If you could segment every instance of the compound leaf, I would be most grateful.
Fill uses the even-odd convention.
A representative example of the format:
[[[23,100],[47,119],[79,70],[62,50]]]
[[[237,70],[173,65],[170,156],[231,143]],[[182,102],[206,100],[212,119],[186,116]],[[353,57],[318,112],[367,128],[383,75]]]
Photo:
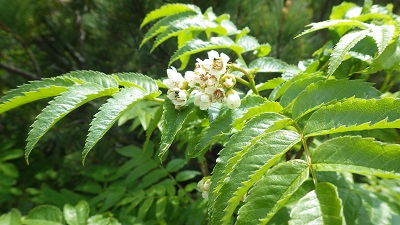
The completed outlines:
[[[268,169],[272,166],[294,145],[300,140],[299,134],[295,132],[286,130],[279,130],[265,134],[254,144],[238,153],[238,155],[241,155],[240,159],[232,169],[223,183],[219,192],[219,194],[215,199],[214,203],[210,203],[215,207],[211,214],[211,224],[227,224],[229,223],[236,208],[246,193],[254,183],[260,179]]]
[[[154,20],[164,17],[169,16],[180,13],[190,11],[195,12],[200,15],[201,11],[197,6],[189,4],[167,4],[157,9],[152,11],[146,15],[140,26],[140,28],[141,28],[148,23]]]
[[[248,197],[246,197],[245,203],[239,210],[236,225],[245,224],[266,224],[278,211],[309,176],[308,165],[304,160],[293,160],[287,162],[278,164],[268,171],[254,186],[249,192]]]
[[[106,89],[99,85],[92,83],[83,83],[85,84],[73,86],[50,102],[48,106],[38,115],[35,121],[32,125],[27,140],[28,141],[25,152],[25,157],[28,163],[28,158],[30,153],[36,144],[45,133],[58,121],[64,117],[69,113],[84,104],[97,98],[113,94],[118,91],[118,88],[114,88]]]
[[[140,89],[135,87],[126,87],[117,93],[113,95],[113,97],[108,100],[107,103],[103,104],[99,112],[95,116],[90,125],[89,131],[84,148],[82,155],[83,162],[89,152],[94,146],[104,135],[118,119],[126,110],[138,101],[146,96],[146,93]]]

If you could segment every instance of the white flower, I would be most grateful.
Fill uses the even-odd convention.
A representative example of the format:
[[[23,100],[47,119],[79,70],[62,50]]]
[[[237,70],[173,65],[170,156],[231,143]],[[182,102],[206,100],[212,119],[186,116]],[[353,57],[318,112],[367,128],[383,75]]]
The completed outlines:
[[[185,74],[184,79],[185,77],[185,79],[188,83],[189,87],[193,88],[194,87],[195,87],[197,82],[196,82],[195,78],[196,80],[197,74],[195,72],[191,71],[186,71]]]
[[[168,97],[172,102],[175,106],[175,108],[179,109],[184,106],[187,102],[188,96],[189,98],[189,93],[185,90],[181,90],[178,88],[175,88],[168,90],[167,95]]]
[[[226,72],[226,65],[230,58],[225,54],[223,53],[219,54],[215,51],[213,50],[209,52],[208,51],[208,55],[209,59],[204,59],[206,60],[202,61],[203,66],[208,70],[210,74],[216,76],[218,80],[220,78],[218,77]]]
[[[211,99],[210,95],[207,94],[199,91],[195,93],[194,104],[200,108],[202,110],[206,110],[210,108],[211,104]]]
[[[185,89],[187,84],[187,83],[181,74],[182,73],[177,72],[177,71],[175,68],[171,66],[171,69],[167,69],[167,74],[169,79],[164,80],[163,83],[170,89],[177,88],[181,89]]]
[[[208,194],[211,183],[211,178],[209,177],[204,177],[203,179],[199,181],[197,185],[198,189],[202,192],[202,197],[206,199],[208,199]]]
[[[234,109],[239,107],[241,103],[240,96],[239,96],[237,91],[233,90],[229,90],[226,94],[226,98],[225,101],[227,105],[230,109]]]
[[[217,88],[217,90],[216,88],[212,94],[212,102],[221,102],[221,103],[225,101],[225,91],[221,88]]]

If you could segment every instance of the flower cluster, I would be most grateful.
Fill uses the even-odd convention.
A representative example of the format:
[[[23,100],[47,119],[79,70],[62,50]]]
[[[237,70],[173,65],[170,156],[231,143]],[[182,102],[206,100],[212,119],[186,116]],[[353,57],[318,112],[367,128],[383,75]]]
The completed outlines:
[[[176,109],[181,109],[187,102],[191,94],[194,98],[194,104],[202,110],[206,110],[210,108],[211,104],[216,102],[225,103],[229,108],[233,109],[239,107],[241,102],[237,91],[232,90],[236,83],[235,75],[227,74],[227,65],[229,58],[226,54],[217,52],[213,50],[208,53],[208,59],[202,60],[198,59],[194,71],[186,71],[184,77],[173,67],[167,70],[168,79],[164,80],[163,82],[169,89],[167,94],[169,99],[172,101]]]

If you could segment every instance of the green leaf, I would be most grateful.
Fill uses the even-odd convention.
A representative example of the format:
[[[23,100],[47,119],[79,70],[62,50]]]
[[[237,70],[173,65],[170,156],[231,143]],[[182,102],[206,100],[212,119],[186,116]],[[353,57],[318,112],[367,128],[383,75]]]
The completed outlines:
[[[252,69],[256,69],[258,73],[259,72],[265,73],[276,72],[282,73],[286,71],[287,70],[292,69],[289,64],[280,60],[270,57],[261,57],[263,58],[258,58],[251,62],[250,61],[249,68]]]
[[[89,204],[85,201],[80,201],[75,207],[68,204],[65,205],[63,210],[64,218],[68,225],[86,225],[89,217],[90,207],[89,209]]]
[[[188,41],[191,41],[194,37],[194,36],[193,32],[182,32],[178,35],[177,40],[178,38],[178,49],[185,45]],[[181,66],[180,66],[179,70],[183,70],[187,65],[188,64],[190,59],[190,55],[186,55],[179,58],[181,62]]]
[[[385,69],[389,70],[394,69],[398,67],[400,63],[400,38],[399,38],[394,42],[390,43],[380,55],[374,60],[369,68],[364,72],[371,73],[375,73],[379,71],[380,70]]]
[[[171,58],[169,62],[169,66],[181,57],[184,57],[192,55],[196,53],[203,52],[203,51],[219,49],[224,48],[233,50],[235,52],[240,54],[243,50],[243,48],[236,44],[232,39],[227,36],[224,36],[220,37],[211,37],[209,42],[201,40],[202,39],[194,39],[190,41],[189,41],[175,52]]]
[[[294,145],[299,142],[300,138],[299,134],[295,132],[286,130],[280,130],[267,133],[264,135],[248,148],[245,148],[236,155],[240,155],[240,158],[227,176],[218,192],[219,193],[212,204],[211,221],[210,219],[211,224],[221,223],[224,224],[229,224],[233,213],[243,197],[253,184],[259,180],[264,174],[271,167]]]
[[[226,34],[226,30],[222,27],[216,23],[205,19],[204,20],[203,16],[198,16],[194,17],[191,17],[183,19],[176,23],[172,24],[160,34],[157,37],[151,50],[151,52],[158,46],[166,40],[172,37],[177,35],[182,32],[195,31],[203,31],[214,32],[220,35],[224,35]]]
[[[322,107],[311,115],[304,128],[304,133],[307,137],[312,136],[328,134],[351,131],[387,128],[400,128],[400,99],[385,98],[380,100],[372,99],[368,100],[364,99],[351,99],[344,102],[340,102],[333,105]]]
[[[369,30],[359,30],[361,31],[356,31],[348,33],[345,35],[341,37],[341,38],[334,48],[332,52],[331,57],[329,60],[329,64],[328,73],[331,76],[343,61],[346,55],[350,50],[352,48],[361,40],[367,36],[369,32]]]
[[[317,31],[318,30],[329,28],[347,26],[352,27],[356,26],[357,27],[363,28],[367,28],[367,25],[363,23],[356,20],[326,20],[328,21],[324,21],[316,23],[312,23],[306,26],[310,27],[312,27],[304,31],[300,34],[295,37],[296,38],[297,38],[306,34]]]
[[[311,158],[314,169],[322,171],[332,171],[347,172],[391,178],[400,178],[400,167],[399,163],[400,157],[400,145],[394,144],[388,144],[375,141],[371,138],[363,138],[359,136],[346,136],[332,139],[321,144],[314,152]]]
[[[315,83],[310,85],[302,92],[298,95],[293,104],[292,114],[294,119],[298,119],[308,113],[316,109],[325,104],[331,103],[333,101],[337,101],[352,97],[359,98],[367,98],[365,99],[376,98],[380,96],[380,92],[372,86],[372,83],[367,83],[360,80],[328,80]]]
[[[170,24],[178,21],[184,18],[186,18],[197,14],[196,12],[192,11],[187,11],[179,13],[167,17],[160,20],[153,25],[146,33],[139,47],[140,48],[149,40],[154,37],[165,31]]]
[[[394,224],[390,221],[392,216],[391,214],[391,210],[387,203],[380,200],[375,194],[365,190],[359,189],[358,193],[362,200],[362,206],[359,210],[359,214],[357,220],[358,224],[372,225],[379,224],[385,225],[389,225]]]
[[[257,39],[252,36],[246,35],[244,36],[242,36],[237,42],[237,44],[243,48],[243,52],[246,52],[254,50],[260,46],[260,45]]]
[[[256,85],[256,88],[258,92],[265,91],[263,90],[273,89],[277,87],[278,85],[282,84],[285,80],[282,78],[279,77],[271,79],[266,82]]]
[[[194,111],[193,102],[183,108],[182,110],[176,110],[174,104],[167,98],[164,103],[164,109],[163,114],[161,120],[162,131],[160,145],[160,149],[159,156],[161,159],[167,151],[171,145],[176,135],[181,128],[183,124],[188,117],[190,113]]]
[[[141,28],[148,23],[154,20],[164,17],[169,16],[180,13],[190,11],[195,12],[200,15],[201,11],[197,6],[189,4],[167,4],[157,9],[152,11],[146,15],[140,26],[140,28]]]
[[[11,211],[7,213],[0,216],[0,224],[5,225],[22,225],[21,218],[21,214],[18,210],[14,209],[11,210]]]
[[[297,204],[293,209],[291,213],[291,220],[289,221],[289,225],[294,225],[298,224],[305,225],[312,224],[335,225],[340,225],[344,223],[341,201],[338,195],[337,188],[333,185],[327,182],[323,182],[317,184],[316,190],[310,192],[300,200]]]
[[[29,211],[28,215],[24,217],[23,222],[23,224],[30,225],[62,225],[63,221],[63,215],[62,211],[58,208],[54,206],[46,205],[41,205]]]
[[[305,79],[314,79],[310,77],[320,77],[321,79],[325,78],[318,73],[301,73],[297,75],[276,87],[270,94],[270,96],[268,97],[271,101],[276,100],[283,95],[286,91],[294,82],[299,81]]]
[[[249,148],[252,145],[256,143],[265,133],[280,129],[281,129],[289,124],[291,120],[283,115],[276,113],[265,113],[258,115],[251,119],[244,125],[243,129],[232,135],[228,142],[227,142],[225,146],[219,153],[219,157],[216,165],[213,170],[213,175],[211,178],[211,183],[209,197],[209,203],[213,204],[215,198],[220,192],[223,182],[228,174],[240,159],[241,155],[237,153]]]
[[[89,152],[94,146],[103,136],[127,109],[138,101],[145,97],[145,93],[141,90],[137,88],[133,87],[126,87],[119,92],[113,95],[113,98],[109,99],[107,103],[103,104],[99,112],[95,116],[90,125],[89,132],[82,155],[83,162]]]
[[[154,198],[147,198],[142,204],[139,209],[138,214],[138,218],[141,220],[143,220],[148,212],[154,201]]]
[[[242,117],[245,112],[250,108],[263,103],[266,100],[260,96],[250,95],[243,99],[238,109],[232,110],[225,107],[225,110],[221,110],[219,115],[210,123],[209,127],[202,132],[200,139],[192,152],[188,153],[190,157],[196,157],[203,154],[208,147],[214,142],[222,135],[230,131],[232,122],[236,119]]]
[[[65,91],[76,83],[67,77],[56,77],[54,78],[46,78],[39,81],[31,81],[30,83],[20,86],[15,89],[11,90],[4,95],[0,99],[0,114],[9,110],[17,107],[21,105],[45,98],[56,96]]]
[[[378,49],[378,54],[381,54],[388,45],[389,43],[392,39],[395,34],[395,26],[393,25],[386,25],[378,26],[371,24],[368,25],[368,26],[371,31],[369,34],[375,41],[377,45]]]
[[[310,77],[306,77],[306,78],[294,81],[286,90],[281,97],[280,101],[279,102],[282,106],[288,108],[286,107],[291,106],[291,104],[296,97],[308,87],[314,83],[315,83],[321,80],[325,79],[325,77],[319,76],[312,76]]]
[[[93,71],[74,71],[64,75],[66,76],[78,83],[94,83],[104,87],[105,88],[109,88],[118,87],[118,82],[112,76],[104,74],[104,73]]]
[[[136,87],[141,89],[147,93],[150,94],[150,93],[154,93],[155,94],[151,97],[156,97],[161,94],[159,91],[156,81],[149,77],[139,73],[133,73],[129,72],[131,73],[120,73],[112,74],[112,77],[116,79],[120,85],[128,87]]]
[[[192,170],[188,170],[180,172],[179,172],[176,177],[176,180],[179,182],[186,181],[191,179],[195,177],[196,176],[202,174],[198,171]]]
[[[306,162],[302,160],[293,160],[283,163],[281,163],[269,170],[267,172],[254,186],[249,192],[248,197],[246,197],[245,203],[239,210],[236,225],[245,224],[266,224],[278,211],[309,176],[308,166]]]
[[[88,221],[87,225],[121,225],[121,223],[119,223],[117,219],[113,218],[112,215],[95,215],[91,217],[90,217]]]
[[[50,102],[48,106],[38,115],[35,121],[32,125],[32,128],[28,134],[26,150],[25,151],[25,158],[28,163],[28,158],[30,153],[36,144],[45,133],[57,122],[71,112],[82,105],[97,98],[111,95],[118,91],[118,88],[114,88],[106,89],[99,85],[91,83],[85,83],[85,84],[73,86]]]
[[[241,117],[235,119],[231,125],[231,127],[237,129],[237,130],[241,130],[242,128],[248,120],[256,116],[264,113],[273,112],[279,113],[283,110],[282,106],[278,103],[277,102],[265,101],[264,103],[248,109],[248,111],[244,113]]]
[[[157,200],[156,205],[156,214],[155,214],[157,219],[162,219],[165,213],[166,208],[167,204],[167,197],[165,196]]]
[[[174,172],[178,171],[180,169],[184,166],[185,166],[186,162],[186,160],[179,158],[177,159],[175,159],[168,162],[166,166],[167,171],[171,173]]]

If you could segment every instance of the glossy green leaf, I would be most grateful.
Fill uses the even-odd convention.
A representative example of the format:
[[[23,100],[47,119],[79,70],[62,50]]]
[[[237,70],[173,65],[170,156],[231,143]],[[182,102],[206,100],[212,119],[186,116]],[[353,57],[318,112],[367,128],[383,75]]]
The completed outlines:
[[[283,95],[290,86],[295,82],[305,79],[315,79],[311,77],[321,77],[321,79],[325,78],[318,73],[300,73],[300,74],[286,81],[278,86],[271,92],[269,97],[267,98],[270,99],[272,101],[276,100]]]
[[[170,38],[176,36],[180,33],[182,32],[195,31],[205,31],[212,32],[216,33],[220,35],[224,35],[226,34],[226,30],[222,27],[216,23],[205,19],[201,16],[195,16],[197,17],[193,17],[185,18],[176,23],[172,24],[166,29],[161,33],[158,35],[151,50],[151,52],[158,46],[165,41]]]
[[[254,107],[249,108],[247,112],[246,112],[240,117],[235,119],[231,125],[231,127],[237,129],[237,130],[241,130],[243,126],[247,123],[248,120],[256,116],[264,113],[273,112],[278,113],[282,111],[283,110],[282,106],[278,103],[277,102],[265,101],[265,102]]]
[[[282,73],[286,71],[286,70],[293,69],[287,63],[277,59],[270,57],[261,57],[263,58],[258,58],[251,62],[250,61],[249,68],[251,69],[255,69],[259,72],[267,73],[274,72],[278,72]]]
[[[371,24],[369,25],[369,29],[371,29],[371,31],[369,34],[375,41],[378,48],[378,54],[381,54],[388,45],[389,43],[392,39],[395,34],[395,26],[393,25],[384,25],[378,26]]]
[[[370,30],[362,30],[358,31],[355,31],[348,33],[345,35],[341,37],[341,38],[334,48],[332,52],[331,57],[329,61],[328,74],[332,75],[343,61],[346,55],[357,43],[368,35],[369,31]]]
[[[103,73],[95,71],[74,71],[64,75],[66,76],[78,83],[94,83],[104,87],[105,88],[111,88],[118,87],[118,83],[116,79],[115,80],[113,76],[107,75]]]
[[[289,106],[295,98],[309,86],[322,80],[326,78],[322,76],[311,76],[303,79],[300,79],[293,82],[286,90],[281,97],[280,101],[278,102],[285,108]]]
[[[400,38],[399,38],[394,42],[390,43],[380,55],[375,59],[367,70],[366,72],[371,73],[375,73],[379,71],[379,70],[386,69],[390,70],[393,69],[398,68],[398,67],[400,63]]]
[[[5,225],[22,225],[21,218],[21,214],[18,210],[14,209],[11,210],[11,211],[0,216],[0,224]]]
[[[153,93],[155,94],[151,97],[155,97],[161,94],[159,91],[156,81],[149,77],[139,73],[115,73],[117,74],[112,74],[112,77],[116,79],[121,86],[132,87],[140,88],[141,89],[147,93]]]
[[[294,145],[300,140],[299,134],[295,132],[286,130],[279,130],[265,134],[254,143],[249,148],[245,148],[236,154],[241,156],[240,158],[228,174],[221,187],[212,205],[211,212],[211,224],[229,224],[233,214],[236,208],[246,193],[268,170],[272,166]]]
[[[102,214],[104,215],[96,215],[89,218],[87,225],[121,225],[121,223],[119,223],[117,219],[113,218],[112,215],[106,215]]]
[[[363,82],[359,80],[346,80],[328,80],[315,83],[310,85],[302,92],[298,96],[295,100],[293,104],[292,114],[294,119],[297,119],[314,110],[325,104],[332,102],[354,97],[357,98],[367,98],[365,99],[375,98],[379,97],[380,93],[378,90],[373,87],[371,83]]]
[[[194,11],[183,11],[185,12],[178,13],[164,18],[156,22],[146,33],[139,47],[140,48],[149,40],[163,32],[170,24],[178,21],[184,18],[192,16],[198,14]]]
[[[392,211],[386,202],[384,202],[378,198],[375,194],[365,190],[359,189],[358,194],[362,200],[362,206],[359,210],[359,214],[357,218],[357,224],[373,225],[377,224],[388,225],[392,225],[391,221],[392,215]]]
[[[25,151],[25,157],[28,163],[28,158],[30,153],[36,144],[45,133],[57,122],[71,112],[82,105],[99,97],[108,96],[113,94],[119,90],[118,88],[114,88],[106,89],[99,85],[91,83],[85,83],[85,84],[73,86],[50,102],[48,106],[38,115],[35,121],[31,126],[32,128],[28,134],[26,150]]]
[[[291,120],[283,115],[276,113],[265,113],[256,116],[248,121],[244,126],[243,129],[232,135],[230,139],[225,146],[219,153],[219,158],[217,159],[217,163],[213,170],[213,175],[211,178],[211,183],[209,197],[209,203],[213,204],[214,203],[213,199],[218,195],[223,183],[228,174],[240,159],[241,157],[238,153],[256,143],[265,133],[280,129],[281,129],[289,124]]]
[[[333,185],[327,182],[323,182],[317,184],[316,190],[309,193],[297,202],[291,213],[291,220],[289,221],[289,225],[309,225],[313,224],[334,225],[339,225],[344,224],[344,220],[343,215],[341,201],[338,195],[337,188]]]
[[[258,47],[260,46],[260,45],[257,39],[251,36],[247,35],[243,36],[237,41],[237,44],[243,48],[243,52],[246,52],[254,50]]]
[[[189,56],[194,54],[197,53],[210,50],[221,49],[221,48],[230,49],[237,53],[241,53],[243,50],[243,48],[236,44],[230,37],[226,36],[221,36],[223,37],[211,37],[209,41],[204,41],[200,39],[194,39],[188,42],[176,51],[170,59],[169,64],[170,65],[181,57]]]
[[[368,100],[364,99],[351,99],[346,101],[323,107],[313,113],[307,122],[304,128],[304,134],[307,136],[311,136],[329,134],[342,132],[373,129],[394,128],[400,128],[400,99],[385,98],[380,100],[372,99]]]
[[[29,211],[28,215],[23,218],[23,224],[30,225],[62,225],[63,223],[63,215],[62,211],[58,208],[54,206],[46,205],[41,205]]]
[[[139,100],[145,97],[145,93],[141,90],[137,88],[133,87],[126,87],[119,92],[113,95],[113,97],[108,100],[107,103],[103,104],[99,112],[95,116],[90,125],[89,132],[82,155],[83,162],[89,152],[94,146],[104,135],[118,119],[124,112],[127,109],[134,104]]]
[[[316,23],[312,23],[306,26],[310,27],[312,27],[304,31],[300,34],[295,37],[296,38],[297,38],[306,34],[317,31],[317,30],[321,30],[323,29],[336,27],[347,26],[353,27],[354,26],[362,28],[366,28],[366,24],[356,20],[326,20],[328,21],[324,21]]]
[[[245,224],[266,224],[278,211],[309,176],[308,166],[306,162],[302,160],[293,160],[287,162],[278,164],[268,171],[254,186],[249,192],[248,196],[246,198],[245,203],[239,210],[236,225]]]
[[[65,205],[63,209],[64,218],[68,225],[86,225],[89,217],[90,208],[88,203],[84,201],[80,201],[75,207],[68,204]]]
[[[392,178],[400,178],[400,166],[398,162],[400,159],[400,145],[394,144],[388,144],[375,141],[371,138],[363,138],[359,136],[344,136],[342,137],[332,139],[323,143],[316,149],[311,157],[314,168],[321,171],[336,171],[356,173],[366,175],[371,175]]]
[[[46,98],[56,96],[65,91],[76,83],[67,77],[61,77],[49,78],[45,78],[39,81],[31,81],[30,83],[22,85],[16,88],[9,91],[5,95],[0,98],[0,113],[2,113],[22,105],[35,101]]]
[[[189,4],[167,4],[157,9],[152,11],[146,15],[140,26],[140,28],[141,28],[148,23],[154,20],[164,17],[184,12],[191,11],[198,13],[198,14],[202,12],[200,10],[197,6]]]
[[[258,92],[270,89],[272,89],[276,88],[276,87],[286,81],[284,79],[280,77],[275,77],[277,78],[273,78],[264,83],[258,84],[256,86]]]
[[[174,104],[167,98],[164,104],[164,109],[163,114],[161,120],[162,131],[160,145],[160,149],[159,156],[161,159],[167,151],[171,145],[176,135],[189,115],[193,110],[194,112],[193,103],[186,106],[181,110],[176,110]]]
[[[222,135],[230,131],[231,129],[231,125],[235,119],[242,117],[245,112],[250,108],[256,106],[265,102],[264,98],[259,96],[251,95],[243,98],[241,104],[238,109],[233,110],[226,108],[220,111],[221,114],[216,117],[216,119],[211,122],[208,128],[205,129],[193,151],[189,153],[189,156],[196,157],[200,155],[205,152],[210,145]]]

